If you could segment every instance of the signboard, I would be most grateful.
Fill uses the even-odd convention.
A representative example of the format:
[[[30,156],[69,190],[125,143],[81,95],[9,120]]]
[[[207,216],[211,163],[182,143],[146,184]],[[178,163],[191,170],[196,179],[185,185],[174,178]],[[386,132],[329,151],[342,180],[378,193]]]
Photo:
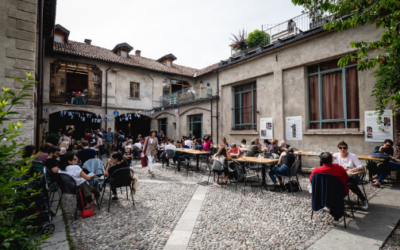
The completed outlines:
[[[302,140],[302,116],[294,116],[292,117],[286,117],[286,140]]]
[[[119,111],[117,110],[116,110],[113,112],[114,116],[118,116],[119,115]]]
[[[179,117],[179,113],[178,109],[175,109],[175,117],[178,118]]]
[[[273,139],[273,118],[271,117],[267,118],[260,118],[260,138],[263,139]]]
[[[392,110],[385,110],[385,111],[381,118],[383,123],[379,124],[378,123],[378,113],[375,112],[377,111],[365,111],[365,141],[370,142],[382,142],[386,139],[390,139],[393,140],[393,123]]]

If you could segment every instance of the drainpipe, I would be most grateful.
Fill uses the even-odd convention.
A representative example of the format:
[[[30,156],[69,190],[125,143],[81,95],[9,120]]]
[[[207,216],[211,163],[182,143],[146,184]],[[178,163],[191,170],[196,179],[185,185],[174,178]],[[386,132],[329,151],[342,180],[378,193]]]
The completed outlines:
[[[217,94],[218,98],[216,103],[217,105],[217,112],[216,117],[217,119],[216,118],[217,125],[216,123],[217,129],[217,143],[218,145],[219,135],[219,99],[220,101],[219,94],[219,73],[217,69]]]
[[[40,132],[40,125],[42,124],[43,98],[43,56],[44,52],[43,35],[43,16],[44,0],[40,0],[39,3],[39,35],[38,58],[38,74],[37,78],[38,82],[37,87],[37,91],[36,120],[36,128],[35,144],[37,149],[39,148],[40,144],[41,138],[39,138]]]
[[[213,104],[212,106],[213,103],[211,98],[211,109],[210,107],[211,113],[211,139],[213,135]]]
[[[107,116],[108,100],[108,72],[111,68],[111,64],[108,69],[106,71],[106,84],[105,89],[106,93],[104,94],[106,94],[105,99],[105,113]],[[106,116],[105,123],[105,129],[107,132],[107,118]]]

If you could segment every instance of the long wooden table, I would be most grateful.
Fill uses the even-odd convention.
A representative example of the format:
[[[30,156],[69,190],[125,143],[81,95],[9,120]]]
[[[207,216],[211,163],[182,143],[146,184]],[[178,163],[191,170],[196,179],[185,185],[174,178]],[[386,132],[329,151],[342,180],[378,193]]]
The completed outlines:
[[[195,150],[193,149],[181,148],[177,148],[177,151],[183,153],[191,154],[196,156],[196,169],[198,172],[199,168],[199,155],[209,155],[212,153],[208,151]]]

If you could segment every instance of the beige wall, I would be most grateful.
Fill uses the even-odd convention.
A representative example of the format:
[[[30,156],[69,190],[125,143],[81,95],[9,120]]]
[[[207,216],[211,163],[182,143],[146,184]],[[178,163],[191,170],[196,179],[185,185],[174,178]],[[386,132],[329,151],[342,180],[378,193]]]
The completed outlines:
[[[274,138],[280,140],[285,139],[285,116],[303,116],[303,141],[288,141],[288,143],[303,150],[336,150],[337,143],[341,140],[348,142],[351,152],[368,155],[372,150],[373,146],[380,143],[366,143],[364,137],[364,111],[375,109],[374,100],[371,95],[375,80],[370,72],[359,72],[360,127],[359,131],[344,130],[316,131],[307,130],[308,122],[307,75],[306,70],[307,66],[337,58],[350,53],[354,52],[350,45],[350,41],[366,40],[366,41],[379,39],[379,33],[374,26],[367,26],[343,32],[325,32],[320,35],[301,41],[278,50],[267,53],[254,59],[219,70],[220,98],[220,106],[221,118],[220,129],[222,133],[219,139],[223,136],[227,137],[228,142],[239,142],[243,138],[250,140],[259,136],[259,119],[265,117],[274,117]],[[233,106],[232,87],[252,80],[257,80],[257,109],[259,113],[257,117],[257,131],[232,131],[233,119],[231,107]]]

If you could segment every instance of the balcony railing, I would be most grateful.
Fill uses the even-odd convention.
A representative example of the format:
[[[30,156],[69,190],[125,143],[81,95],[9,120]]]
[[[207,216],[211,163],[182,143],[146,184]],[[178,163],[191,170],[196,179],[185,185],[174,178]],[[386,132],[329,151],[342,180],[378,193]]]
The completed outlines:
[[[74,95],[68,94],[63,91],[51,91],[50,94],[50,102],[53,103],[73,104],[76,105],[96,105],[101,106],[101,95],[100,91],[90,91],[85,94],[80,94]]]
[[[185,88],[182,90],[170,93],[166,93],[162,96],[160,96],[159,106],[162,107],[178,104],[191,102],[214,96],[216,95],[216,91],[210,86],[197,86],[193,87]]]

